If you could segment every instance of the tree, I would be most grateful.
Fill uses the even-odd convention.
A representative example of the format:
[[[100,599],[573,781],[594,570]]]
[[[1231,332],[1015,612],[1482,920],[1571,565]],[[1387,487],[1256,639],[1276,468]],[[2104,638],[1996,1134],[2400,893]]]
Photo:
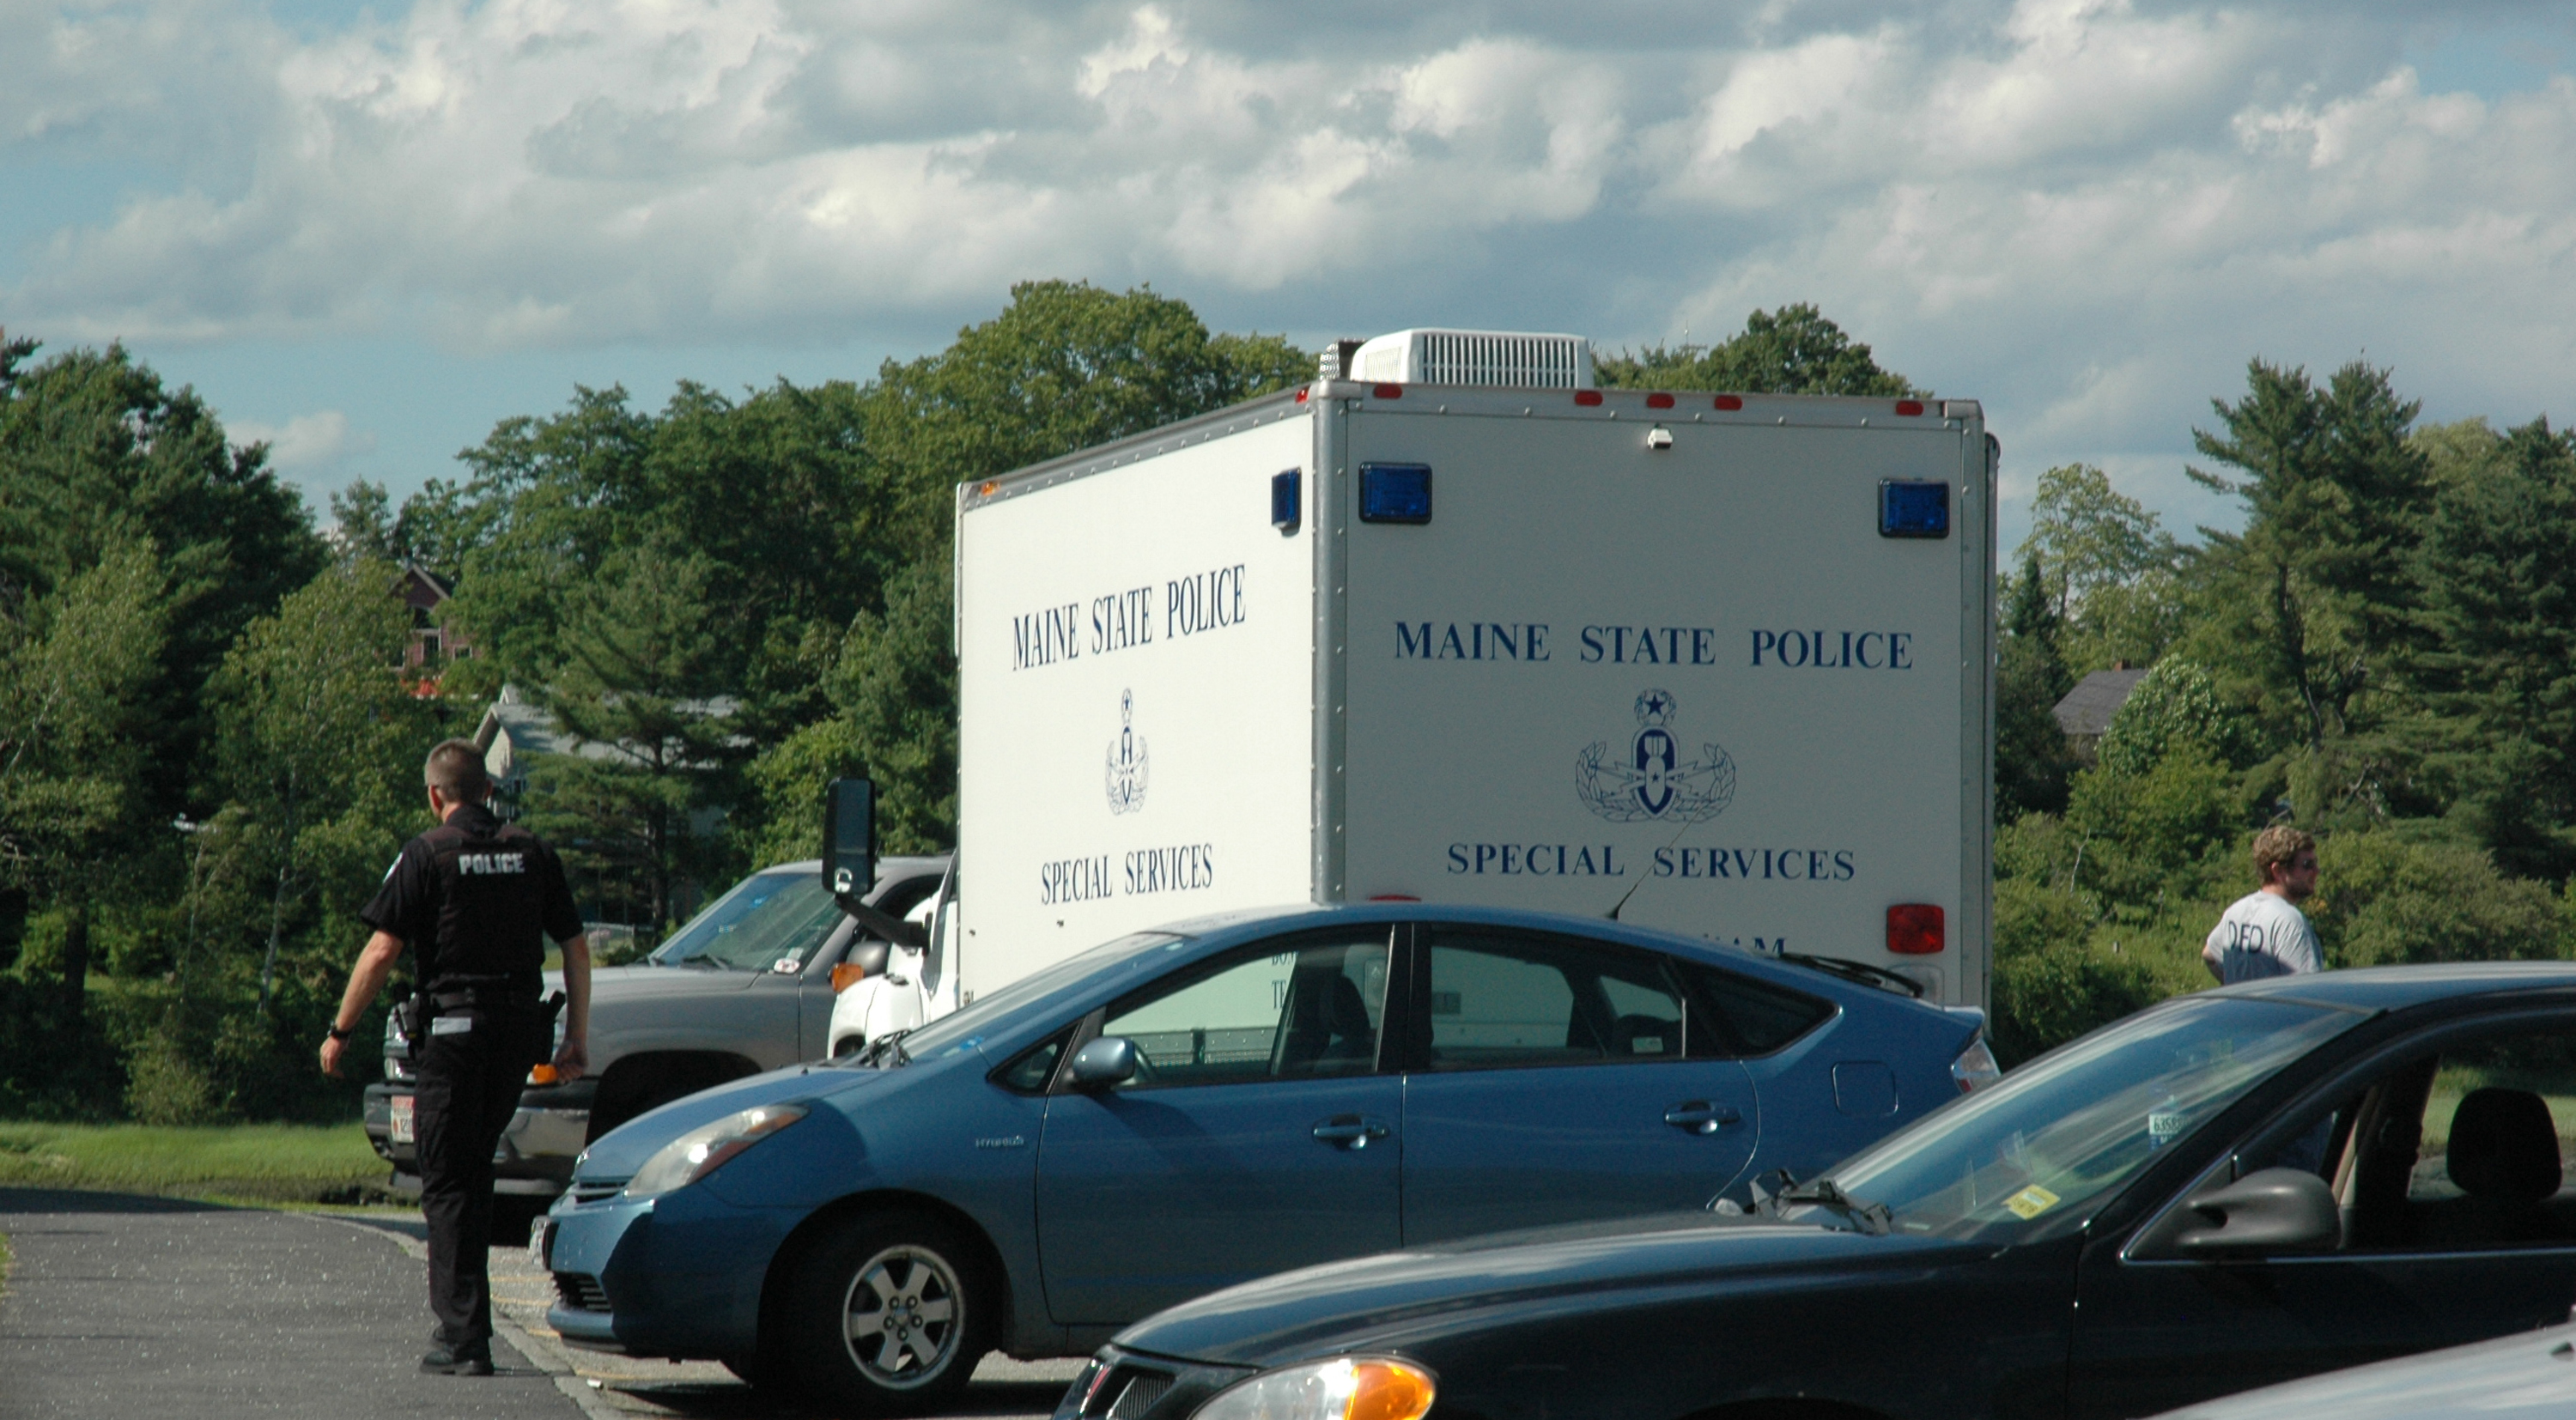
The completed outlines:
[[[2059,648],[2061,624],[2034,552],[2025,551],[2021,573],[2005,576],[2003,634],[1998,654],[1995,723],[1996,818],[2004,823],[2024,813],[2057,813],[2065,809],[2068,777],[2078,767],[2074,753],[2053,709],[2074,685]]]
[[[1082,283],[1044,281],[1015,284],[1010,306],[992,321],[963,329],[947,350],[907,363],[885,362],[865,401],[871,447],[912,495],[908,542],[924,550],[946,548],[954,487],[1208,412],[1313,378],[1314,357],[1276,336],[1211,334],[1187,305],[1143,287],[1116,294]]]
[[[2212,400],[2224,432],[2194,431],[2199,452],[2244,473],[2239,479],[2186,469],[2195,482],[2244,499],[2249,521],[2240,535],[2202,529],[2220,572],[2195,658],[2226,670],[2278,731],[2315,752],[2331,737],[2353,733],[2364,696],[2398,659],[2415,600],[2413,547],[2431,492],[2428,459],[2406,436],[2421,405],[2398,398],[2385,371],[2356,361],[2340,369],[2321,390],[2300,369],[2276,367],[2258,358],[2249,364],[2247,395],[2235,403]]]
[[[647,931],[660,932],[675,916],[675,887],[719,852],[715,839],[693,833],[692,814],[731,802],[729,776],[744,755],[733,725],[734,704],[725,697],[724,662],[708,599],[714,564],[705,555],[668,548],[613,551],[595,578],[576,587],[567,610],[563,666],[543,702],[566,734],[596,753],[556,755],[531,774],[535,827],[566,845],[568,857],[624,886]]]
[[[868,445],[888,487],[907,490],[905,509],[878,533],[909,559],[880,583],[880,599],[853,617],[823,679],[832,713],[775,745],[752,769],[765,820],[745,828],[763,860],[809,852],[824,781],[865,772],[879,783],[880,821],[889,849],[927,851],[953,842],[956,808],[956,672],[950,655],[949,554],[954,487],[1248,400],[1311,378],[1312,357],[1275,336],[1210,334],[1187,305],[1142,288],[1116,294],[1078,283],[1032,282],[1014,287],[1011,307],[991,321],[963,330],[949,349],[906,364],[887,363],[864,398]]]
[[[756,858],[764,864],[811,853],[820,818],[823,787],[831,778],[866,776],[875,781],[879,842],[886,853],[940,852],[954,842],[957,811],[956,663],[947,651],[952,602],[946,569],[918,565],[897,576],[884,614],[862,613],[853,625],[826,683],[836,714],[804,728],[754,764],[752,770],[769,813]]]
[[[233,448],[212,411],[189,388],[170,392],[149,368],[133,363],[121,346],[73,351],[29,367],[35,344],[21,339],[0,347],[0,582],[42,597],[103,562],[110,548],[147,539],[158,549],[168,608],[157,673],[133,692],[141,704],[133,726],[147,755],[145,790],[152,814],[164,819],[182,810],[209,727],[202,688],[238,634],[319,571],[329,558],[295,490],[276,481],[263,444]]]
[[[344,559],[367,558],[398,564],[408,557],[387,489],[381,484],[358,478],[343,490],[330,493],[328,503],[335,525],[327,536],[336,553]]]
[[[2179,632],[2182,609],[2177,576],[2184,552],[2159,526],[2157,516],[2135,500],[2117,492],[2104,472],[2089,464],[2054,467],[2040,476],[2033,501],[2033,525],[2020,550],[2038,560],[2057,615],[2065,625],[2069,666],[2095,670],[2118,662],[2151,664]]]
[[[49,595],[0,600],[0,887],[63,904],[69,914],[61,967],[63,1016],[81,1014],[89,966],[90,898],[112,884],[147,847],[137,841],[147,823],[147,704],[142,693],[160,671],[169,610],[160,556],[150,541],[137,538],[103,546],[95,563],[64,578]]]
[[[262,1008],[273,1000],[282,949],[307,924],[322,930],[314,947],[332,961],[331,935],[340,925],[314,913],[317,889],[335,881],[341,890],[334,905],[352,912],[382,849],[400,841],[406,809],[417,796],[416,764],[430,741],[430,711],[406,691],[399,672],[410,626],[404,605],[389,592],[396,575],[390,564],[370,559],[327,570],[246,629],[209,687],[218,707],[220,780],[249,817],[228,838],[233,851],[256,856],[268,889],[258,983]]]
[[[1812,304],[1795,302],[1772,313],[1757,308],[1748,315],[1744,331],[1715,346],[1650,346],[1637,355],[1596,358],[1596,379],[1604,386],[1761,393],[1903,397],[1930,397],[1903,377],[1878,366],[1867,344],[1854,341]]]
[[[2551,430],[2545,419],[2520,427],[2480,451],[2483,473],[2445,480],[2426,525],[2415,569],[2422,591],[2413,679],[2432,721],[2423,729],[2433,768],[2452,782],[2474,837],[2515,868],[2563,877],[2576,860],[2564,826],[2576,821],[2576,553],[2576,438]]]
[[[2113,716],[2098,745],[2097,761],[2112,772],[2136,776],[2147,774],[2166,757],[2189,746],[2222,763],[2243,755],[2236,719],[2223,704],[2206,669],[2179,656],[2160,661],[2139,680]]]

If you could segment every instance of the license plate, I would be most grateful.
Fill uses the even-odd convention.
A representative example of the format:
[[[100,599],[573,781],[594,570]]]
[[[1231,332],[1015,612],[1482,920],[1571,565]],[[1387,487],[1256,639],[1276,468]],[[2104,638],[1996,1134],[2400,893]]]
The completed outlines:
[[[415,1096],[393,1096],[390,1102],[390,1130],[391,1142],[397,1144],[415,1144]]]

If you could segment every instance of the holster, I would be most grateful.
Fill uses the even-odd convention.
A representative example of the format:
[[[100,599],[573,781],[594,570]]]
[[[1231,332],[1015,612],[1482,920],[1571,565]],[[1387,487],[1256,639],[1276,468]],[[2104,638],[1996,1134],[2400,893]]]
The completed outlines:
[[[408,987],[392,1002],[391,1011],[404,1044],[403,1053],[405,1059],[416,1060],[421,1056],[421,1032],[427,1027],[422,1013],[423,997]]]

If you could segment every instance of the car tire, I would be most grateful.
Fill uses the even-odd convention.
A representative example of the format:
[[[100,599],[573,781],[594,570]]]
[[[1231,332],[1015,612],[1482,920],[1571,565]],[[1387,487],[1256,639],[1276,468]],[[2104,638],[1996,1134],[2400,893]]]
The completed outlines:
[[[788,1294],[784,1351],[800,1389],[823,1406],[871,1416],[908,1416],[936,1407],[963,1389],[988,1345],[991,1301],[975,1259],[953,1229],[932,1218],[910,1213],[893,1213],[850,1219],[806,1255]]]

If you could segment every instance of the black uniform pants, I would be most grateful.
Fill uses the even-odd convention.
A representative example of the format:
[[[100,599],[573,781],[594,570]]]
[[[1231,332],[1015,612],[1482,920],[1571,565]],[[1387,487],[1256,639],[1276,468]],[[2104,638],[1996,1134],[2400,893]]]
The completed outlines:
[[[443,1012],[431,1022],[419,1063],[415,1115],[427,1245],[431,1308],[450,1347],[487,1344],[491,1333],[487,1255],[492,1236],[494,1156],[500,1138],[515,1112],[528,1072],[550,1042],[542,1038],[544,1018],[534,1010],[502,1012],[472,1007]]]

